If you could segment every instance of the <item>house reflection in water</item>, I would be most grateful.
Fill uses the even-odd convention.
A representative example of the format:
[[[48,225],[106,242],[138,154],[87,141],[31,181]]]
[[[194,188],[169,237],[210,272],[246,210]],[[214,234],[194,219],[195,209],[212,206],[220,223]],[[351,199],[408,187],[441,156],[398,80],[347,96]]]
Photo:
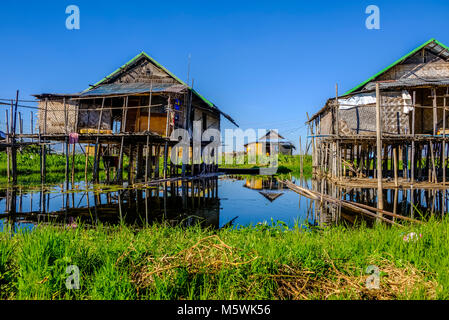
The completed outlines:
[[[89,225],[100,223],[111,225],[124,223],[129,225],[140,226],[163,222],[172,225],[190,226],[198,223],[205,227],[219,228],[220,199],[218,197],[218,179],[214,177],[209,179],[196,179],[188,181],[179,181],[162,183],[146,189],[137,188],[113,189],[89,187],[84,190],[80,189],[76,192],[64,192],[58,189],[50,191],[24,191],[20,188],[11,188],[0,192],[0,196],[0,228],[3,223],[15,225],[26,224],[32,227],[40,223],[65,224],[70,224],[76,221]]]
[[[279,191],[288,188],[276,179],[277,178],[269,177],[254,176],[254,177],[247,178],[244,187],[254,190],[259,190],[259,193],[271,202],[275,201],[277,198],[281,197],[284,193]]]

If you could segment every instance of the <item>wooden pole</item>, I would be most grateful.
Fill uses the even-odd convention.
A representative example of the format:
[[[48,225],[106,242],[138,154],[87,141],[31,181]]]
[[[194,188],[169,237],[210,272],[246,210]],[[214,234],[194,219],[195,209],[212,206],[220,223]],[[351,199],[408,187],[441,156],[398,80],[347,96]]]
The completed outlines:
[[[377,162],[378,184],[378,203],[377,205],[378,209],[383,210],[383,194],[382,175],[381,156],[382,148],[381,125],[381,100],[379,83],[376,83],[376,132],[377,154]]]
[[[393,161],[394,169],[393,167],[394,173],[394,179],[395,187],[398,187],[398,161],[397,148],[396,145],[393,149]]]
[[[119,155],[119,160],[117,174],[117,178],[116,176],[117,182],[123,183],[123,158],[124,140],[124,136],[122,136],[121,141]]]
[[[446,107],[447,99],[446,97],[449,93],[449,86],[446,91],[446,95],[444,96],[443,103],[443,138],[442,155],[443,159],[442,163],[443,173],[443,185],[447,184],[446,183],[446,131]]]
[[[435,136],[437,132],[437,101],[436,90],[437,89],[433,88],[433,135]]]
[[[164,157],[163,172],[163,176],[165,180],[167,177],[167,168],[168,162],[167,164],[168,158],[168,141],[165,142],[164,151]],[[167,112],[166,131],[166,139],[168,139],[170,133],[169,131],[170,121],[169,121],[171,113],[171,98],[169,95],[168,101]]]
[[[8,110],[5,110],[6,128],[6,134],[7,132],[6,141],[8,145],[10,142],[10,138],[9,121],[9,117]],[[7,181],[10,182],[10,164],[11,148],[9,147],[7,147]]]
[[[72,189],[73,189],[75,181],[75,149],[76,145],[77,144],[73,143],[72,150],[72,171],[71,176],[72,182],[71,180],[72,184]]]
[[[304,176],[303,175],[303,161],[302,146],[301,135],[299,138],[299,147],[300,163],[300,177]]]
[[[432,180],[435,184],[437,181],[436,169],[435,164],[434,149],[433,142],[431,142],[430,145],[430,149],[432,165],[432,172],[433,178]]]
[[[149,101],[148,108],[147,131],[146,152],[145,177],[145,184],[147,184],[149,180],[149,176],[151,171],[150,164],[150,132],[151,114],[152,94],[152,82],[151,80],[150,87]]]
[[[14,119],[12,125],[13,125],[12,136],[12,145],[11,149],[12,153],[12,179],[14,184],[18,183],[17,182],[17,157],[16,136],[16,125],[18,109],[18,97],[19,91],[17,91],[16,95],[16,99],[14,113]]]
[[[414,173],[415,175],[415,160],[414,162],[415,156],[415,118],[416,98],[416,91],[413,91],[413,100],[412,105],[413,103],[412,116],[412,122],[411,131],[412,137],[412,141],[411,160],[410,158],[411,164],[411,183],[414,183],[415,178]]]
[[[84,169],[85,176],[85,180],[87,185],[87,181],[88,165],[89,160],[88,156],[89,158],[88,151],[86,150],[90,150],[90,144],[88,144],[86,149],[85,156],[85,171]]]
[[[338,91],[338,84],[335,85],[336,95],[335,101],[336,121],[336,134],[337,140],[335,146],[336,150],[334,156],[336,157],[335,160],[335,172],[337,177],[341,180],[341,176],[342,162],[340,150],[340,140],[339,142],[340,136],[340,124],[339,109],[338,96],[339,98]]]
[[[98,182],[99,174],[99,161],[100,163],[99,156],[99,135],[101,131],[101,126],[103,111],[105,102],[105,98],[103,96],[98,123],[97,131],[97,135],[94,152],[94,159],[93,178],[94,182]]]

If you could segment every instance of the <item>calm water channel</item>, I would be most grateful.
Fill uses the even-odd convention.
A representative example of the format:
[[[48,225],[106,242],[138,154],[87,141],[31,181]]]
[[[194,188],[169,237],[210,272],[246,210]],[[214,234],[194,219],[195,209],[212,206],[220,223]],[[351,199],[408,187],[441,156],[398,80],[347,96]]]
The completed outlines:
[[[191,225],[196,223],[215,228],[221,228],[225,226],[244,226],[281,221],[292,227],[296,223],[322,226],[343,222],[353,224],[364,218],[354,213],[343,211],[329,204],[318,204],[289,190],[275,178],[256,176],[223,176],[218,178],[179,182],[164,183],[149,189],[129,188],[119,188],[115,186],[92,186],[79,181],[67,193],[63,185],[47,186],[6,188],[0,189],[0,229],[7,227],[31,229],[39,223],[49,223],[73,225],[78,221],[89,224],[101,222],[107,224],[123,223],[142,226],[156,222],[166,221],[171,224]],[[447,207],[447,194],[445,190],[385,190],[386,210],[417,218],[434,213],[443,214]],[[375,189],[342,189],[316,181],[292,177],[293,182],[305,187],[349,200],[376,206],[377,195]]]

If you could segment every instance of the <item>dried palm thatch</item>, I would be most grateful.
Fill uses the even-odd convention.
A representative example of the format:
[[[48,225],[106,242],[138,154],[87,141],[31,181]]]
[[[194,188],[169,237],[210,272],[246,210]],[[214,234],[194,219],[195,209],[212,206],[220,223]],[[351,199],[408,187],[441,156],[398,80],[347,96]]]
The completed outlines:
[[[410,293],[416,290],[421,290],[425,291],[427,297],[435,298],[437,285],[434,281],[425,280],[425,274],[412,265],[398,267],[390,261],[385,259],[379,263],[380,277],[379,286],[374,288],[369,288],[367,285],[370,275],[363,273],[357,276],[348,275],[337,269],[332,261],[329,257],[328,261],[332,268],[327,275],[318,277],[313,274],[305,271],[299,272],[295,271],[291,268],[287,269],[288,277],[278,277],[276,280],[278,284],[278,294],[280,299],[330,299],[344,296],[351,299],[378,300],[382,300],[401,299],[406,293]]]
[[[156,277],[169,277],[173,275],[178,268],[182,268],[190,274],[211,274],[219,272],[224,266],[236,267],[250,263],[259,258],[255,255],[251,256],[242,255],[239,249],[230,246],[226,244],[216,235],[212,235],[199,240],[196,244],[172,256],[164,256],[160,258],[147,257],[145,263],[137,268],[132,277],[134,282],[138,288],[144,288],[149,286],[154,283]]]

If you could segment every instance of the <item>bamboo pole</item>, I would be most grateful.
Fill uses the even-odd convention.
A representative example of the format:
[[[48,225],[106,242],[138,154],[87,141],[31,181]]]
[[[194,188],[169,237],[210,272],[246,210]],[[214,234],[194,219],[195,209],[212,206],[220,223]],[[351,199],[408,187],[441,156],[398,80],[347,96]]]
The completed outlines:
[[[377,141],[376,139],[377,147],[377,156],[378,190],[378,209],[383,210],[383,191],[382,178],[381,155],[382,148],[381,127],[381,103],[380,88],[379,83],[376,83],[376,133]]]
[[[432,176],[433,176],[432,180],[435,184],[437,182],[437,178],[435,162],[434,149],[433,142],[430,142],[430,149],[432,165]]]
[[[152,88],[153,84],[151,80],[150,87],[149,101],[148,108],[147,131],[148,131],[147,136],[146,147],[146,151],[145,178],[145,183],[147,184],[151,173],[150,160],[150,149],[150,134],[151,114],[152,93]]]
[[[442,151],[443,161],[442,165],[443,169],[443,185],[447,184],[446,183],[446,96],[444,96],[443,101],[443,149]],[[446,95],[448,95],[449,93],[449,88],[446,88]]]
[[[296,185],[288,181],[283,181],[284,184],[290,189],[314,200],[323,201],[323,200],[332,203],[340,205],[343,207],[354,211],[383,221],[391,224],[400,225],[390,220],[383,217],[383,215],[387,215],[401,219],[411,221],[412,219],[404,216],[396,215],[390,212],[358,203],[351,202],[346,200],[342,200],[331,196],[306,189]],[[413,222],[421,223],[418,221],[413,219]],[[373,211],[380,213],[376,214],[371,211]]]
[[[103,98],[98,122],[97,131],[98,136],[97,136],[95,145],[94,154],[94,161],[93,176],[93,180],[98,183],[99,173],[99,146],[99,135],[101,131],[101,126],[103,111],[104,106],[105,102],[105,98]]]
[[[119,160],[117,172],[116,178],[117,182],[123,183],[123,160],[124,142],[124,136],[122,136],[121,141],[119,155]]]
[[[433,135],[435,136],[437,132],[437,101],[436,88],[434,88],[432,89],[433,93]]]
[[[413,100],[412,105],[413,103],[412,116],[412,124],[411,129],[412,137],[412,141],[411,160],[410,158],[411,164],[411,183],[414,183],[415,177],[415,160],[414,162],[415,156],[415,119],[416,99],[416,91],[413,91]]]
[[[86,149],[87,149],[85,153],[85,170],[84,168],[85,177],[86,185],[87,183],[88,178],[87,180],[88,169],[89,157],[87,150],[90,150],[90,144],[88,144]]]
[[[393,161],[394,169],[393,167],[394,173],[394,179],[395,187],[398,187],[398,162],[397,147],[394,147],[393,150]]]
[[[5,110],[6,128],[6,141],[9,146],[10,140],[10,136],[9,121],[9,117],[8,110]],[[7,147],[7,181],[10,182],[10,164],[11,148],[9,147]]]
[[[303,161],[302,146],[301,135],[299,138],[299,147],[300,163],[300,176],[302,179],[303,175]]]

